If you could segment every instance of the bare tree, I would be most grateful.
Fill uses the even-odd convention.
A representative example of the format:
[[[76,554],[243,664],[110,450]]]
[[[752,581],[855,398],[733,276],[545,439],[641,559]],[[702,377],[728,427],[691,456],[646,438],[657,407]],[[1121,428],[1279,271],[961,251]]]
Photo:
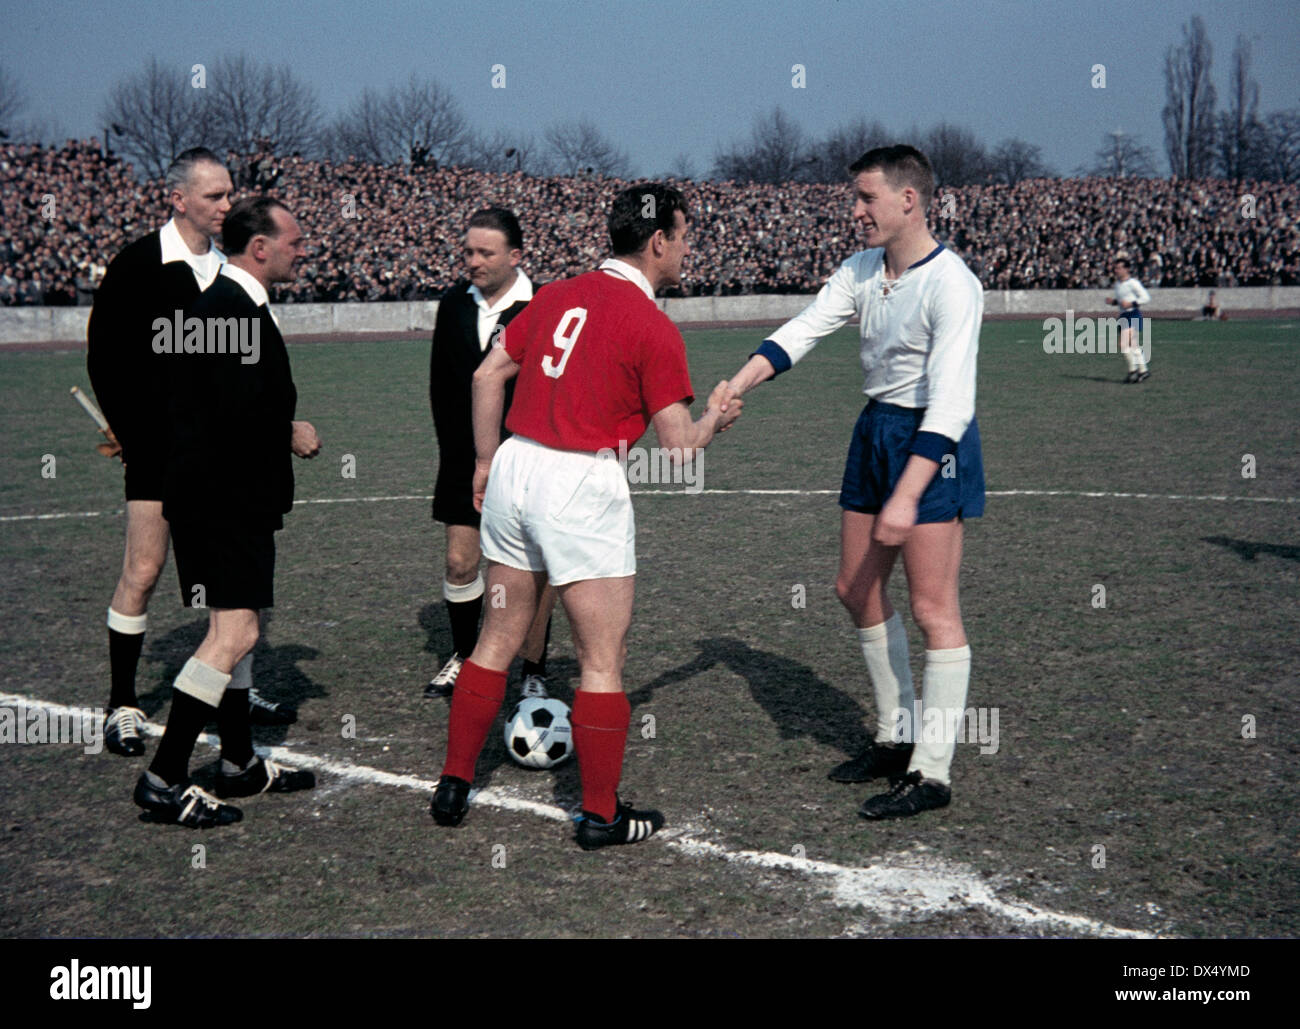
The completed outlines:
[[[467,122],[454,96],[436,81],[412,76],[404,85],[390,87],[384,94],[367,88],[336,121],[330,131],[329,149],[335,153],[379,164],[399,164],[414,160],[431,160],[441,164],[455,163],[464,157],[470,138]]]
[[[769,113],[755,117],[748,141],[736,143],[716,153],[712,176],[722,179],[768,183],[780,183],[808,178],[812,169],[811,154],[807,146],[804,132],[797,123],[778,106]]]
[[[1082,174],[1111,178],[1147,178],[1155,176],[1155,162],[1150,148],[1141,144],[1138,137],[1125,133],[1120,129],[1107,134],[1104,145],[1095,152],[1095,164],[1080,170]]]
[[[684,181],[695,181],[698,177],[698,170],[692,158],[684,152],[680,152],[673,159],[667,170],[663,171],[658,177],[662,179],[672,179]]]
[[[1041,148],[1018,139],[1008,138],[999,143],[990,157],[990,166],[995,181],[1011,185],[1029,179],[1052,177],[1052,172],[1042,161]]]
[[[580,175],[588,172],[605,177],[628,178],[630,168],[628,155],[606,137],[592,121],[584,119],[553,124],[545,130],[544,137],[555,172],[562,175]]]
[[[530,134],[515,134],[496,129],[490,134],[470,134],[466,140],[464,159],[469,166],[482,171],[502,173],[518,171],[533,175],[544,174],[546,169],[540,155],[536,139]]]
[[[1217,139],[1218,172],[1225,178],[1238,180],[1258,177],[1262,170],[1265,130],[1258,117],[1259,86],[1250,76],[1251,47],[1249,41],[1239,34],[1234,51],[1230,84],[1229,109],[1220,115]]]
[[[1216,91],[1210,79],[1212,50],[1202,19],[1194,15],[1189,25],[1183,25],[1183,44],[1167,48],[1165,64],[1166,104],[1162,112],[1165,132],[1165,148],[1172,175],[1177,178],[1201,178],[1210,175],[1214,153]]]
[[[394,145],[401,146],[409,157],[415,148],[423,150],[431,160],[443,165],[454,163],[462,158],[468,135],[468,124],[454,96],[436,81],[412,76],[405,84],[391,90],[388,101],[389,136]]]
[[[367,87],[337,118],[324,137],[324,150],[332,160],[341,161],[352,158],[374,163],[386,163],[389,156],[385,130],[384,101],[382,94]],[[405,159],[400,156],[393,156],[394,160]]]
[[[958,186],[987,181],[992,174],[992,166],[985,148],[969,130],[949,123],[940,123],[926,133],[920,148],[927,156],[934,171],[937,185]]]
[[[277,153],[315,150],[320,130],[320,107],[314,90],[299,80],[287,65],[275,66],[260,63],[242,54],[220,58],[206,74],[207,103],[210,112],[219,111],[221,116],[211,118],[216,138],[207,144],[246,154],[261,150]]]
[[[809,147],[811,157],[808,176],[812,181],[835,183],[844,181],[848,167],[869,150],[878,147],[891,145],[892,136],[879,121],[867,122],[865,118],[860,117],[834,129],[822,140]]]
[[[1266,118],[1264,131],[1266,140],[1261,165],[1262,177],[1282,183],[1300,182],[1300,106],[1289,110],[1274,112]]]
[[[17,78],[4,66],[0,64],[0,130],[11,136],[16,134],[16,118],[27,108],[28,103]]]
[[[207,101],[206,91],[192,86],[191,68],[165,65],[151,57],[143,71],[122,78],[113,86],[100,116],[101,123],[112,127],[118,150],[139,165],[150,177],[160,177],[170,162],[183,150],[199,145],[219,145],[211,137],[211,106]]]

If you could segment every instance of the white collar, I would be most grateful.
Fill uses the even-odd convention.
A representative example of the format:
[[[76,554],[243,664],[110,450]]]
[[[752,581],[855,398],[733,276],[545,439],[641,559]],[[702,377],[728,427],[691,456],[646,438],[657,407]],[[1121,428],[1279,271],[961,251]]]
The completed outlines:
[[[654,300],[655,296],[654,291],[648,279],[638,268],[615,258],[605,260],[599,267],[600,270],[620,276],[631,282],[643,291],[649,299]]]
[[[179,261],[192,262],[196,260],[207,260],[215,257],[219,261],[225,261],[224,256],[213,243],[209,242],[209,251],[204,254],[194,254],[185,243],[173,218],[166,223],[160,231],[160,237],[162,260],[164,264]]]
[[[530,280],[522,271],[518,271],[515,281],[502,297],[497,300],[495,304],[488,306],[479,288],[475,285],[471,285],[468,291],[485,314],[494,314],[499,313],[518,301],[530,301],[533,296],[533,288]]]
[[[259,281],[248,272],[227,261],[222,267],[220,274],[229,278],[242,287],[256,306],[260,307],[265,305],[269,307],[269,299],[267,291]]]

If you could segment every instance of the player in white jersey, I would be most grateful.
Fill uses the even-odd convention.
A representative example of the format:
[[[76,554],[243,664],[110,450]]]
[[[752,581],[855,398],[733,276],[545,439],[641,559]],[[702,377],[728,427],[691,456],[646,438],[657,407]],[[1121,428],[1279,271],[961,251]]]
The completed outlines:
[[[842,536],[837,592],[855,622],[875,699],[877,717],[873,743],[862,753],[829,773],[834,781],[861,782],[889,775],[892,789],[865,801],[859,813],[870,819],[902,817],[948,804],[956,725],[965,707],[971,660],[957,598],[964,518],[983,514],[984,486],[978,431],[974,415],[976,357],[983,306],[983,287],[958,257],[933,239],[925,222],[935,183],[928,159],[912,146],[871,149],[852,165],[854,215],[870,248],[845,260],[809,306],[765,341],[729,384],[734,397],[796,364],[821,339],[852,318],[858,319],[867,404],[853,433],[841,494]],[[885,590],[900,551],[907,576],[912,614],[924,634],[927,649],[920,704],[915,702],[905,629]]]
[[[1139,342],[1143,330],[1143,317],[1140,306],[1150,302],[1150,296],[1140,282],[1132,276],[1129,262],[1123,258],[1117,258],[1113,267],[1115,277],[1113,297],[1107,298],[1107,304],[1120,307],[1119,348],[1126,361],[1128,372],[1124,381],[1128,384],[1144,382],[1151,377]]]

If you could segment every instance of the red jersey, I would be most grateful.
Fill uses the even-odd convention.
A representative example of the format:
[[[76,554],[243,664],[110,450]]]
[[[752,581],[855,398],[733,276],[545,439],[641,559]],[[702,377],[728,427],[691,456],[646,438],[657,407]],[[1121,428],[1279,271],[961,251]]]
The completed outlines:
[[[652,416],[675,402],[693,400],[683,339],[674,325],[637,284],[605,271],[595,271],[544,287],[504,331],[503,345],[508,355],[521,366],[506,426],[509,431],[556,449],[596,452],[606,448],[618,450],[621,442],[629,447],[644,434]]]

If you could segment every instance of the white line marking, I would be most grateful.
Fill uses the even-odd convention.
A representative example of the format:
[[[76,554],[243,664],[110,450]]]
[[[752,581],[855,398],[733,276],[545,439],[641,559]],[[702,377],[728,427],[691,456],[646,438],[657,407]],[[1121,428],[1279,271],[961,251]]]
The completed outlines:
[[[666,845],[687,855],[769,870],[780,869],[824,881],[837,907],[863,907],[890,922],[961,912],[974,906],[1021,926],[1116,937],[1152,939],[1156,934],[1121,928],[1090,918],[1040,908],[1026,902],[1002,900],[971,868],[932,855],[896,853],[871,866],[856,867],[771,852],[732,849],[692,836],[686,828],[669,828],[660,833]],[[311,755],[286,747],[258,748],[257,753],[291,765],[337,776],[346,781],[432,793],[437,781],[386,772],[376,768]],[[511,795],[505,790],[488,788],[471,791],[470,800],[477,804],[566,824],[572,815],[559,807]],[[44,709],[53,715],[83,718],[94,716],[93,709],[71,707],[13,694],[0,694],[0,706]],[[143,734],[161,737],[163,728],[149,722],[140,727]],[[219,738],[203,733],[198,742],[219,750]]]
[[[1184,501],[1244,502],[1288,504],[1300,503],[1300,497],[1263,497],[1216,495],[1164,494],[1129,492],[1055,490],[987,490],[986,495],[992,497],[1032,496],[1051,497],[1145,499]],[[634,489],[630,491],[633,496],[681,495],[685,496],[734,495],[773,496],[838,496],[840,491],[836,489],[809,490],[801,489],[707,489],[695,491],[677,489]],[[295,506],[412,501],[432,501],[432,495],[382,496],[308,499],[295,501]],[[76,512],[0,516],[0,523],[71,518],[88,518],[122,514],[124,509],[111,509],[102,511]]]

